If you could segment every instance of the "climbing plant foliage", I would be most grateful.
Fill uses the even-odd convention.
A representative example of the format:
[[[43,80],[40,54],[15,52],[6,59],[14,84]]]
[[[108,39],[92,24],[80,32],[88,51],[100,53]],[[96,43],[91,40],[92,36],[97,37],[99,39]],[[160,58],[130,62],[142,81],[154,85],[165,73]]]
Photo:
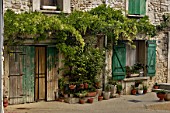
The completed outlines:
[[[145,34],[150,36],[154,36],[156,35],[156,31],[155,26],[152,25],[149,21],[148,17],[146,17],[138,19],[131,19],[123,15],[121,10],[116,10],[110,7],[103,4],[91,10],[86,12],[78,11],[73,11],[71,14],[67,15],[63,14],[57,15],[46,15],[38,12],[26,13],[16,14],[12,11],[11,10],[7,10],[4,17],[5,25],[5,39],[8,40],[8,43],[12,43],[16,42],[16,39],[22,39],[31,38],[37,41],[41,40],[45,40],[51,38],[55,38],[56,40],[56,44],[57,44],[63,47],[63,51],[65,51],[67,45],[71,46],[75,46],[84,47],[85,43],[83,38],[89,35],[103,34],[108,36],[108,40],[116,41],[119,40],[126,40],[130,42],[135,38],[137,34]]]

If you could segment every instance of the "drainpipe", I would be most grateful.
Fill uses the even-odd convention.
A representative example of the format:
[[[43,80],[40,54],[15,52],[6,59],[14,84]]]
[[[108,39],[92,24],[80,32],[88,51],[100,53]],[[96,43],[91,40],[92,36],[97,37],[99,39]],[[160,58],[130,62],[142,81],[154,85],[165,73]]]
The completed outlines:
[[[1,0],[0,3],[0,113],[4,113],[3,102],[3,27],[4,29],[3,20],[3,0]]]

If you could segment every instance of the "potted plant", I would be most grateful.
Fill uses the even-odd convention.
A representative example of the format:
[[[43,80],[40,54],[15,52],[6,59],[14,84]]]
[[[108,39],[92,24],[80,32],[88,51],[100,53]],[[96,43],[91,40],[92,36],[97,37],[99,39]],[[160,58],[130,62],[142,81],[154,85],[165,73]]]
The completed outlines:
[[[136,89],[135,85],[131,85],[131,89],[132,87],[131,92],[132,95],[136,95],[137,91],[137,87]]]
[[[122,84],[117,84],[117,92],[120,96],[122,89]]]
[[[110,85],[108,83],[105,88],[105,91],[103,92],[103,96],[105,100],[108,100],[110,97],[111,92],[110,91]]]
[[[166,92],[165,90],[161,90],[157,91],[157,96],[160,100],[161,101],[165,98]]]
[[[139,87],[141,88],[138,88],[138,94],[143,94],[143,87]]]
[[[153,87],[154,89],[158,89],[159,87],[158,83],[156,82]]]
[[[87,101],[89,102],[87,103],[93,103],[93,98],[89,98]]]
[[[143,93],[146,94],[147,93],[148,87],[144,85],[143,88]]]
[[[110,86],[111,97],[114,97],[117,91],[117,81],[113,80],[113,78],[112,77],[108,77],[108,83]]]

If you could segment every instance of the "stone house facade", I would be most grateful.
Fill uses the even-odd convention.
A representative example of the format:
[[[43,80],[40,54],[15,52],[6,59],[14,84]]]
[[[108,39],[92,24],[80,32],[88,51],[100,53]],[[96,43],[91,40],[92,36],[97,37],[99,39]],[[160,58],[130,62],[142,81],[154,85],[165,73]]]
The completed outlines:
[[[45,13],[49,13],[56,14],[60,13],[62,11],[66,13],[70,13],[74,10],[81,10],[86,11],[98,6],[104,3],[109,5],[114,8],[123,10],[125,15],[130,16],[136,18],[140,18],[140,15],[128,15],[129,5],[129,1],[131,0],[57,0],[57,7],[56,6],[50,7],[46,7],[48,3],[44,2],[40,0],[4,0],[4,9],[10,9],[14,10],[16,13],[19,13],[27,11],[27,12],[38,11]],[[139,78],[127,78],[122,81],[124,92],[124,94],[129,94],[130,90],[130,86],[137,80],[142,80],[148,85],[149,89],[150,92],[155,82],[162,83],[170,83],[170,48],[169,50],[170,44],[169,40],[170,36],[170,32],[166,31],[168,32],[162,32],[154,38],[156,41],[157,46],[156,49],[156,72],[155,76],[151,77],[147,77],[147,76]],[[159,25],[162,20],[162,15],[170,12],[170,1],[168,0],[146,0],[146,15],[149,16],[150,22],[155,25]],[[8,95],[9,86],[7,80],[9,82],[7,66],[4,71],[4,92]],[[107,66],[106,68],[110,74],[111,76],[112,70],[112,56],[113,54],[111,50],[109,53],[108,51]],[[40,5],[44,3],[44,7]],[[49,10],[49,9],[54,9],[50,11]],[[58,6],[59,9],[57,9]]]

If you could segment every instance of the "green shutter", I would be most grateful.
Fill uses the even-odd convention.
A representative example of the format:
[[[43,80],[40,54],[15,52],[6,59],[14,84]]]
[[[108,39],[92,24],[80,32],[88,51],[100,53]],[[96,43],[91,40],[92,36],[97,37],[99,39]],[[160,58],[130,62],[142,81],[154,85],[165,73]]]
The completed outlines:
[[[136,13],[133,13],[139,15],[140,13],[140,1],[142,0],[135,0],[135,4],[134,2],[135,6],[134,4],[135,9],[134,7],[135,11],[134,12]]]
[[[119,45],[115,45],[113,49],[112,65],[112,71],[113,79],[116,80],[121,80],[125,78],[126,72],[125,68],[126,62],[126,45],[124,44],[117,44]]]
[[[146,0],[140,0],[140,15],[145,15],[146,13]]]
[[[154,40],[150,41],[148,41],[147,44],[148,45],[147,52],[147,75],[150,76],[154,76],[156,72],[156,67],[155,69],[156,63],[156,41]]]
[[[134,8],[135,3],[134,5],[135,1],[136,0],[129,0],[129,1],[128,14],[134,14],[135,12],[134,13],[135,9],[134,10],[135,6]]]
[[[145,15],[146,11],[146,0],[129,0],[129,4],[128,9],[129,14],[136,15]]]

